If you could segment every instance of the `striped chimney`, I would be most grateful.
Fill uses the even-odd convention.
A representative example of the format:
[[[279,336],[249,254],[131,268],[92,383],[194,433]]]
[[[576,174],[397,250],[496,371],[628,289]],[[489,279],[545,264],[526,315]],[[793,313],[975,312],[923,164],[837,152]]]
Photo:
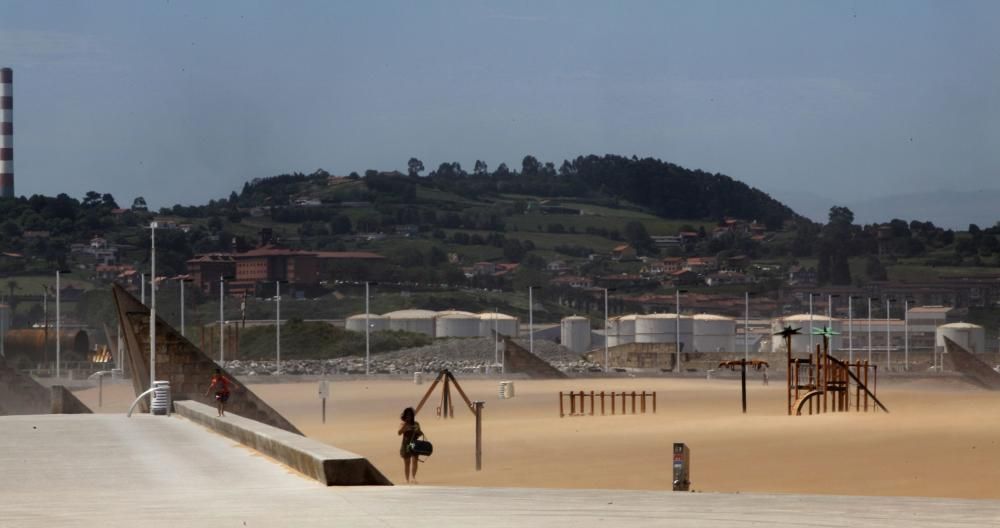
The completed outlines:
[[[13,73],[11,68],[0,68],[0,198],[14,198],[14,173],[13,150]]]

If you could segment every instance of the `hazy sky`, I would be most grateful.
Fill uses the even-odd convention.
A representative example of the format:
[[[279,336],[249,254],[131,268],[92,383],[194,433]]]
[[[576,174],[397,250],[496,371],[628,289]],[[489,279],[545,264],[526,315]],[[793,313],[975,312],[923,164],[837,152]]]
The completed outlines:
[[[556,162],[590,152],[653,156],[693,168],[725,173],[780,196],[787,193],[829,194],[835,200],[949,188],[965,190],[1000,187],[1000,2],[835,2],[636,2],[259,2],[145,1],[57,2],[0,0],[0,65],[14,67],[17,194],[111,192],[124,204],[141,194],[154,206],[198,202],[225,195],[255,177],[322,168],[339,175],[368,168],[403,169],[409,156],[419,157],[429,169],[444,161],[458,161],[470,170],[475,159],[518,166],[525,153]]]

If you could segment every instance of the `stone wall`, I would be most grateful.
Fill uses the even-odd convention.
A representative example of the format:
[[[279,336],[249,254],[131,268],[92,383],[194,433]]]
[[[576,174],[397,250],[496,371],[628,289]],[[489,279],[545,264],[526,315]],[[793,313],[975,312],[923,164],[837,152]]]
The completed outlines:
[[[611,368],[623,368],[673,370],[676,358],[676,346],[672,343],[628,343],[608,348],[608,355]],[[595,350],[586,355],[590,360],[603,366],[604,362],[604,350]]]
[[[540,358],[532,354],[508,337],[502,336],[504,344],[504,371],[510,373],[516,373],[525,374],[532,378],[568,378],[566,374]]]
[[[996,372],[987,364],[949,338],[944,337],[946,356],[956,371],[960,372],[969,380],[983,388],[990,390],[1000,390],[1000,373]]]
[[[156,351],[156,380],[170,381],[173,400],[192,400],[214,406],[214,395],[205,395],[212,376],[219,365],[162,319],[157,318]],[[149,310],[136,298],[116,284],[113,288],[113,294],[123,332],[129,366],[136,396],[149,389]],[[267,404],[231,374],[223,369],[224,374],[231,380],[231,397],[227,405],[227,411],[249,419],[254,420],[298,434],[302,433],[285,418]],[[140,409],[149,412],[145,398]]]

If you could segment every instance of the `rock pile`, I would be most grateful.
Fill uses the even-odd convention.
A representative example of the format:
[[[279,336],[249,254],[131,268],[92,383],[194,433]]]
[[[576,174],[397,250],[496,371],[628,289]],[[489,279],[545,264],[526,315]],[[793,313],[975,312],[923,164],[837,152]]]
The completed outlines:
[[[457,373],[484,373],[496,367],[497,347],[492,338],[469,338],[465,339],[441,339],[431,345],[379,354],[371,356],[371,372],[378,374],[409,374],[415,372],[437,372],[445,368]],[[362,355],[323,360],[282,360],[282,375],[365,374],[365,361]],[[598,365],[587,361],[558,344],[549,341],[534,340],[534,353],[559,369],[568,372],[584,372],[599,369]],[[274,361],[235,360],[226,363],[226,367],[237,376],[275,375],[276,365]],[[529,346],[528,340],[516,340],[526,350]],[[499,346],[499,354],[503,354],[503,342]]]

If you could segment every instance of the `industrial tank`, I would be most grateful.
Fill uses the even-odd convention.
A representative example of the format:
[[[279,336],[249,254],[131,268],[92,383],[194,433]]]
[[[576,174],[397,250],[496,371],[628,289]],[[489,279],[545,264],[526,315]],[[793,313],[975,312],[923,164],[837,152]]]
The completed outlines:
[[[633,314],[615,317],[609,320],[607,340],[609,346],[616,346],[635,342],[635,325],[638,315]]]
[[[356,314],[347,318],[345,322],[345,329],[357,332],[365,332],[366,314]],[[368,314],[367,320],[371,327],[372,332],[387,330],[389,329],[389,320],[384,316],[376,314]]]
[[[708,314],[698,314],[693,316],[694,342],[693,346],[695,352],[731,352],[735,350],[736,327],[736,320],[730,317]]]
[[[972,353],[981,353],[985,352],[985,331],[983,327],[969,323],[959,322],[939,326],[936,330],[935,335],[936,346],[943,350],[945,345],[943,337],[948,338]]]
[[[813,335],[811,340],[814,349],[810,351],[810,315],[806,313],[786,316],[774,319],[772,323],[772,333],[781,332],[786,325],[795,328],[800,328],[800,334],[792,336],[792,353],[796,354],[815,353],[815,345],[822,345],[823,340],[822,336]],[[814,313],[812,317],[811,328],[819,328],[831,326],[835,332],[841,333],[831,338],[830,349],[831,354],[839,354],[841,349],[847,345],[847,325],[843,320],[835,318],[831,320],[824,315]],[[772,336],[771,343],[771,351],[775,353],[787,353],[785,340],[779,336]],[[860,323],[864,324],[864,332],[867,332],[867,320],[854,319],[854,326],[855,350],[862,331]],[[877,321],[873,321],[873,329],[878,328]]]
[[[390,330],[405,331],[424,334],[433,337],[435,336],[435,320],[436,312],[428,310],[412,309],[400,310],[384,314],[384,317],[388,319],[389,323],[388,325]]]
[[[450,310],[446,311],[438,312],[435,318],[435,327],[436,337],[440,338],[453,337],[478,337],[480,334],[480,316],[469,312]]]
[[[561,320],[561,344],[568,349],[576,353],[581,354],[590,350],[591,344],[591,332],[590,323],[587,318],[578,316],[570,316]]]
[[[691,317],[682,315],[678,318],[677,314],[651,314],[638,316],[635,323],[635,343],[674,343],[679,341],[682,351],[690,351],[693,347],[693,321]],[[678,326],[680,331],[678,340],[677,332]]]
[[[18,329],[8,330],[4,338],[4,350],[8,360],[15,361],[23,360],[33,363],[38,363],[55,360],[56,340],[56,333],[54,328],[49,328],[47,332],[44,328],[33,328],[31,329]],[[86,331],[79,330],[63,330],[59,332],[62,360],[76,360],[81,361],[87,358],[90,347],[89,337]]]
[[[501,336],[518,337],[519,333],[519,320],[515,317],[503,313],[487,312],[479,313],[480,321],[480,326],[479,335],[485,337],[493,335],[494,328]]]

